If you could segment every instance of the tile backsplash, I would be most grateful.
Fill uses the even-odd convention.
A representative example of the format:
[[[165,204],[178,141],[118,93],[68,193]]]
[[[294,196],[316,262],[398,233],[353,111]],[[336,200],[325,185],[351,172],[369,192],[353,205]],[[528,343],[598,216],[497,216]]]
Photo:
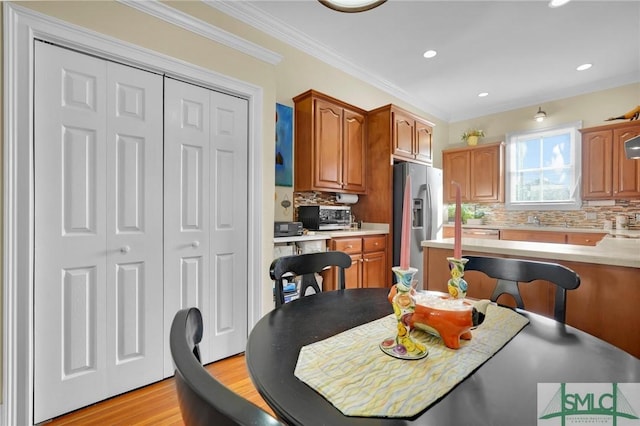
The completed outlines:
[[[615,229],[615,218],[619,215],[625,215],[630,229],[640,229],[640,221],[636,219],[640,213],[640,200],[621,200],[610,206],[590,206],[585,203],[581,210],[543,211],[530,211],[524,210],[520,211],[506,210],[503,203],[491,205],[487,204],[466,204],[472,210],[476,209],[485,212],[484,224],[498,226],[526,224],[530,216],[537,216],[542,225],[553,226],[565,226],[579,228],[587,228],[602,229],[606,220],[611,220]]]

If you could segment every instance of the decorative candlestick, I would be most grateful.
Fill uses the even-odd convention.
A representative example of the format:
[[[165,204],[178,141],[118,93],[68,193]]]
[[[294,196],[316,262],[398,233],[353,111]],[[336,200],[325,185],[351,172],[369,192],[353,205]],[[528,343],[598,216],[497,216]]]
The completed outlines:
[[[462,235],[461,226],[461,198],[460,187],[459,183],[453,181],[451,182],[456,188],[456,193],[455,197],[456,207],[455,213],[454,232],[454,253],[453,257],[456,259],[461,259],[461,233]]]
[[[466,281],[463,278],[465,265],[469,259],[463,258],[448,257],[447,259],[449,263],[451,278],[448,280],[447,287],[449,293],[452,298],[463,300],[466,296],[468,286]]]
[[[399,267],[393,267],[392,269],[397,279],[397,283],[392,287],[388,297],[393,306],[394,313],[397,320],[397,332],[396,336],[385,339],[379,346],[384,353],[397,358],[410,360],[423,358],[428,355],[428,349],[422,344],[413,340],[410,335],[411,329],[411,318],[415,310],[415,303],[414,290],[412,286],[413,277],[418,270],[414,268],[403,269]]]

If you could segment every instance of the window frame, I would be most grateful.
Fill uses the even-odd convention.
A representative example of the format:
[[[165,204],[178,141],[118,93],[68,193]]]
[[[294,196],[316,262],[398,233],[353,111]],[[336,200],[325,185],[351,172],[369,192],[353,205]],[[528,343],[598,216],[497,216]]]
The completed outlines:
[[[512,132],[505,134],[505,206],[506,210],[578,210],[582,208],[581,187],[581,180],[582,176],[581,163],[581,135],[582,121],[576,121],[539,129]],[[522,138],[530,138],[537,135],[543,137],[551,133],[560,131],[564,129],[568,131],[573,142],[573,146],[571,150],[571,154],[573,158],[573,175],[572,173],[573,187],[571,190],[572,197],[570,201],[544,202],[513,202],[513,196],[515,189],[512,188],[512,177],[515,173],[513,170],[515,154],[515,143]]]

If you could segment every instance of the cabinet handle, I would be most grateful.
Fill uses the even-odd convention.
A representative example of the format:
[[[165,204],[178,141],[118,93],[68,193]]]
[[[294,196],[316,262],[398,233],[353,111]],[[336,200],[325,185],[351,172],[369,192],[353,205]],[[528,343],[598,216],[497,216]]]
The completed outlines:
[[[354,247],[351,245],[346,246],[347,249],[350,249]]]
[[[121,246],[120,251],[121,253],[125,254],[129,252],[130,252],[131,249],[129,245],[126,245],[122,247]]]

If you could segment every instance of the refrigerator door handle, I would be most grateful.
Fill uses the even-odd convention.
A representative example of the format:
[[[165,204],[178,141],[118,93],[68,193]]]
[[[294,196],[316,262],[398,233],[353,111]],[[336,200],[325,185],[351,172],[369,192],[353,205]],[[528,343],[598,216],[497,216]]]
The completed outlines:
[[[423,240],[429,240],[431,239],[433,223],[431,215],[433,214],[433,204],[431,192],[431,185],[425,184],[426,188],[426,196],[427,206],[424,210],[424,219],[426,226],[424,227],[424,231],[425,235],[423,235]],[[422,246],[419,247],[422,248]]]
[[[422,228],[422,232],[421,241],[429,239],[431,238],[426,238],[431,235],[432,230],[431,213],[431,209],[433,208],[432,201],[431,189],[430,185],[426,184],[422,184],[419,191],[425,191],[425,200],[426,204],[423,209],[424,211],[423,216],[424,214],[423,223],[425,224]],[[420,251],[424,250],[420,244]]]

